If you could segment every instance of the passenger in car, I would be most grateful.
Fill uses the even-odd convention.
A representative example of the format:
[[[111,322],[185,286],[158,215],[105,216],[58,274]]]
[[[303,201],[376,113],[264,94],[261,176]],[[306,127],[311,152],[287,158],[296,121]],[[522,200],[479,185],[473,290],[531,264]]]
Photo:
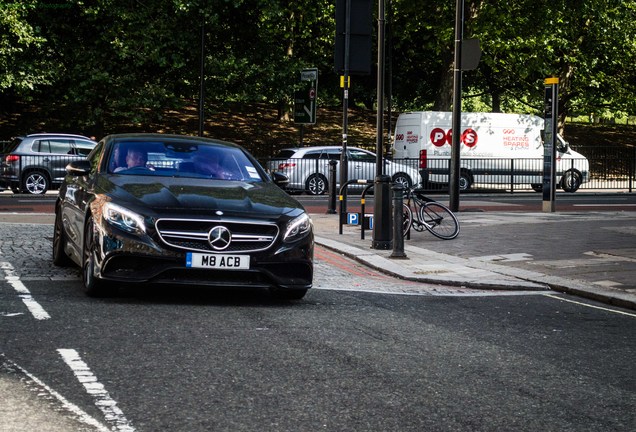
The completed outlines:
[[[226,174],[220,162],[220,154],[214,151],[205,149],[200,149],[194,159],[194,169],[196,173],[215,179],[226,179]]]

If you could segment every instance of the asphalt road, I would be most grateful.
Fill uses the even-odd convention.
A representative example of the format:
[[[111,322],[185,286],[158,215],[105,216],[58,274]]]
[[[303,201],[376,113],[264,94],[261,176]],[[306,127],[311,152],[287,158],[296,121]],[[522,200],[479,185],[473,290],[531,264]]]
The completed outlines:
[[[206,293],[195,291],[130,292],[109,300],[91,300],[80,295],[76,281],[48,284],[30,282],[27,287],[52,318],[38,322],[26,314],[2,318],[2,352],[94,418],[116,430],[231,431],[365,430],[436,431],[492,430],[631,431],[636,427],[634,366],[636,320],[632,317],[578,305],[543,296],[461,297],[404,296],[316,290],[298,304],[273,303],[265,293]],[[2,311],[18,312],[23,308],[2,283]],[[102,387],[107,395],[92,393],[79,380],[89,375],[93,388]],[[68,353],[79,358],[82,366],[74,367]]]
[[[89,299],[81,293],[78,270],[55,268],[50,261],[51,225],[0,223],[0,350],[0,384],[17,381],[28,389],[29,404],[39,401],[40,410],[61,413],[66,421],[58,430],[175,431],[426,431],[629,431],[636,430],[636,375],[634,371],[636,314],[584,300],[575,301],[562,294],[538,292],[482,292],[435,286],[424,287],[418,295],[399,294],[413,282],[396,280],[322,249],[317,250],[315,288],[300,302],[276,302],[265,291],[225,291],[170,287],[155,289],[126,288],[110,299]],[[6,423],[8,409],[0,393],[0,432],[22,430]],[[40,199],[30,198],[25,208],[38,208]]]
[[[4,224],[24,245],[0,243],[5,276],[0,285],[0,363],[19,366],[46,387],[22,377],[39,397],[46,397],[48,405],[76,418],[66,407],[70,404],[111,431],[311,431],[320,430],[479,431],[598,430],[632,431],[636,426],[636,377],[634,370],[636,315],[588,302],[571,303],[562,295],[517,292],[499,293],[432,290],[419,296],[356,291],[356,284],[363,280],[374,281],[363,288],[398,288],[407,282],[395,280],[341,258],[336,267],[327,251],[317,253],[316,287],[300,302],[276,302],[264,291],[218,291],[169,287],[151,290],[128,287],[109,299],[91,299],[82,295],[77,270],[52,268],[47,251],[47,226]],[[20,265],[39,251],[37,266]]]

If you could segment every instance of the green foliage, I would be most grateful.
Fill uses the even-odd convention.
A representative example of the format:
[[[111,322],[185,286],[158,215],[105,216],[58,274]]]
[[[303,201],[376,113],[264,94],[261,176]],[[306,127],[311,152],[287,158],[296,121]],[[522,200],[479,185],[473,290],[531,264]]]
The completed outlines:
[[[216,104],[233,102],[266,102],[289,112],[302,68],[319,68],[319,104],[340,104],[342,99],[339,78],[333,70],[335,27],[335,0],[161,0],[143,2],[122,0],[0,0],[0,100],[36,98],[54,101],[65,126],[98,134],[108,131],[108,121],[124,119],[132,125],[160,122],[163,111],[197,99],[199,94],[202,27],[204,31],[206,101]],[[627,0],[466,0],[464,38],[479,37],[483,54],[477,70],[463,72],[463,109],[541,113],[544,79],[549,76],[560,77],[561,115],[601,116],[622,119],[636,113],[636,2]],[[450,108],[454,45],[455,1],[449,0],[423,3],[419,0],[392,0],[387,3],[387,59],[393,110]],[[376,96],[376,78],[372,76],[352,76],[351,106],[373,107]]]
[[[33,27],[27,20],[28,13],[37,6],[38,2],[28,1],[14,1],[0,0],[0,70],[4,72],[0,76],[0,91],[4,89],[31,90],[37,85],[51,83],[52,76],[47,71],[46,62],[30,59],[29,52],[39,52],[45,39],[39,35],[38,29]]]

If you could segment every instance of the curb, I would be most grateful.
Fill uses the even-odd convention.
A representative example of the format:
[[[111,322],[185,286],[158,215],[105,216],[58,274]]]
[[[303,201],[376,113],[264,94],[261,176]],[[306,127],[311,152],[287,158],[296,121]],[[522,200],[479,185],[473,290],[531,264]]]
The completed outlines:
[[[411,246],[405,250],[415,252],[422,257],[434,257],[437,263],[432,266],[431,274],[440,274],[434,270],[435,266],[442,273],[453,273],[448,277],[442,277],[416,273],[399,264],[400,259],[393,259],[382,256],[375,252],[361,249],[355,246],[322,237],[317,235],[314,242],[324,247],[333,250],[385,274],[405,280],[435,284],[458,286],[473,289],[547,291],[551,290],[565,293],[619,307],[636,310],[636,302],[633,295],[610,291],[606,288],[601,288],[584,281],[547,275],[542,273],[508,267],[481,261],[470,262],[471,260],[434,252]],[[457,276],[456,271],[481,272],[482,276],[492,278],[486,282],[473,278]]]

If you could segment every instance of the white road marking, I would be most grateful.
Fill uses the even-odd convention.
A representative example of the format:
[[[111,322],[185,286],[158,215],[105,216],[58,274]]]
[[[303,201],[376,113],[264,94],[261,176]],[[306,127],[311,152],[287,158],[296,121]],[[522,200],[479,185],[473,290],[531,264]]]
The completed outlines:
[[[24,314],[20,312],[14,313],[6,312],[2,312],[1,314],[0,312],[0,316],[9,317],[19,316],[24,315]]]
[[[48,386],[34,375],[15,363],[7,359],[4,360],[12,367],[19,370],[38,386],[46,391],[45,392],[60,402],[64,408],[76,416],[77,420],[81,422],[94,427],[103,432],[108,432],[110,429],[85,412],[80,408],[66,399],[60,394]]]
[[[625,206],[627,207],[636,206],[636,204],[627,203],[623,204],[600,203],[599,203],[595,204],[572,204],[573,207],[595,207],[599,206],[608,207],[621,207]]]
[[[597,306],[577,301],[571,300],[555,295],[546,294],[547,297],[553,298],[558,300],[575,304],[587,307],[606,311],[619,314],[628,316],[636,318],[636,314],[617,310],[604,307]]]
[[[489,262],[512,262],[533,260],[533,256],[531,254],[523,253],[511,253],[513,254],[508,254],[494,255],[473,257],[469,259],[480,261]]]
[[[38,302],[33,299],[30,292],[15,273],[15,270],[11,264],[7,262],[0,262],[0,269],[2,269],[5,275],[4,279],[12,286],[35,319],[41,320],[50,319],[50,316]]]
[[[618,287],[623,285],[622,283],[614,281],[608,280],[602,280],[598,281],[594,281],[593,283],[600,286],[608,288]]]
[[[97,381],[97,379],[88,366],[81,358],[75,349],[58,349],[58,351],[66,363],[71,369],[80,383],[83,385],[88,394],[94,398],[96,406],[104,413],[106,421],[112,425],[112,430],[116,431],[131,432],[136,430],[126,418],[121,410],[110,396],[103,385]]]

